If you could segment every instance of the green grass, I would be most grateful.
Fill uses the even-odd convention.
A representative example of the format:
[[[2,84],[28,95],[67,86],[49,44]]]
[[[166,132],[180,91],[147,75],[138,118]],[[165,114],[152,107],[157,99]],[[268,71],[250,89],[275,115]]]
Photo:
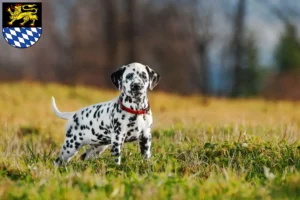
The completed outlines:
[[[152,153],[153,157],[148,161],[142,161],[137,143],[125,144],[122,151],[122,166],[116,166],[108,150],[97,159],[82,162],[77,154],[67,166],[55,169],[52,164],[58,153],[64,138],[64,120],[56,118],[51,109],[50,103],[51,95],[55,96],[59,109],[63,111],[71,111],[90,104],[108,100],[117,95],[118,91],[108,91],[78,86],[70,87],[54,84],[43,85],[22,82],[11,84],[0,84],[0,199],[300,199],[300,145],[299,141],[300,111],[300,104],[287,102],[269,102],[259,99],[244,100],[206,99],[196,96],[185,97],[161,93],[150,93],[150,99],[154,115],[154,124]]]

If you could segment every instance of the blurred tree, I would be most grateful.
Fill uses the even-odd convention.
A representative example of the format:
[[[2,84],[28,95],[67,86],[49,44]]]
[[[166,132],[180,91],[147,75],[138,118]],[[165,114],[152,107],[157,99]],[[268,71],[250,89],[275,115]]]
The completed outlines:
[[[253,96],[258,94],[261,89],[262,78],[261,73],[262,72],[259,65],[258,58],[258,47],[257,47],[255,38],[253,34],[249,34],[246,41],[246,65],[242,70],[242,75],[243,79],[241,81],[241,96]]]
[[[228,94],[233,97],[250,96],[257,95],[261,88],[262,79],[261,72],[262,70],[259,65],[258,56],[258,48],[256,44],[255,37],[253,34],[246,29],[246,23],[245,25],[246,18],[247,0],[238,0],[235,8],[232,16],[229,17],[232,22],[232,26],[231,39],[228,45],[225,45],[224,49],[223,58],[223,65],[228,68],[227,72],[231,73],[231,75],[226,75],[231,77],[231,90],[227,91]]]
[[[233,37],[231,45],[233,64],[233,84],[231,94],[231,96],[235,97],[239,96],[242,92],[241,83],[244,78],[242,72],[241,74],[242,68],[245,65],[244,60],[246,54],[244,42],[245,41],[244,37],[245,33],[245,28],[246,6],[246,0],[240,0],[238,1],[233,21]]]
[[[213,15],[212,4],[208,4],[211,6],[207,6],[206,2],[202,0],[192,0],[191,2],[192,18],[192,25],[194,34],[197,56],[199,61],[196,65],[196,75],[195,80],[200,92],[204,95],[209,95],[209,64],[210,66],[209,59],[209,48],[213,40],[213,34],[211,30],[212,26],[212,21]]]
[[[116,0],[104,0],[103,3],[104,8],[105,12],[104,24],[105,28],[105,38],[107,50],[108,57],[104,72],[105,77],[108,77],[109,77],[113,70],[115,70],[118,64],[118,57],[119,35],[119,29],[120,31],[119,24],[119,11],[117,7],[117,3]],[[106,80],[105,86],[107,87],[111,86],[112,88],[111,80],[108,78],[104,80]]]
[[[110,74],[115,67],[114,65],[117,61],[117,56],[116,58],[118,41],[117,30],[118,26],[117,21],[116,6],[113,1],[109,2],[105,1],[92,0],[87,3],[78,0],[69,14],[71,19],[77,19],[72,21],[68,24],[71,50],[71,64],[69,67],[69,76],[66,77],[68,83],[77,84],[79,83],[104,87],[112,87],[110,80]]]
[[[61,52],[59,40],[57,33],[57,28],[53,22],[53,19],[55,19],[55,11],[52,3],[48,1],[43,0],[43,7],[47,7],[47,9],[43,9],[43,30],[41,38],[36,45],[30,47],[30,51],[24,51],[24,56],[25,54],[26,59],[30,60],[30,64],[22,68],[22,72],[24,79],[31,80],[39,80],[45,82],[52,81],[56,81],[55,73],[55,69],[58,64],[58,58]]]
[[[124,63],[129,63],[136,62],[137,60],[137,53],[136,36],[137,32],[136,29],[138,29],[138,24],[136,23],[137,15],[136,9],[137,5],[136,0],[127,0],[126,6],[127,14],[127,20],[125,32],[127,41],[127,47],[128,57],[126,62]]]
[[[159,9],[152,4],[144,6],[141,12],[144,14],[140,28],[141,31],[138,38],[141,45],[139,53],[141,56],[141,61],[148,64],[161,73],[163,80],[159,86],[160,89],[170,92],[177,92],[183,94],[187,94],[199,92],[199,86],[197,83],[197,78],[196,66],[198,61],[198,57],[196,49],[195,36],[191,25],[192,11],[184,4],[180,4],[176,1],[171,1],[167,4],[161,4]]]
[[[274,74],[268,78],[266,86],[264,89],[263,93],[266,98],[274,100],[282,99],[293,100],[300,100],[300,92],[299,88],[300,80],[300,42],[297,31],[297,25],[299,21],[300,16],[300,12],[297,6],[294,1],[282,1],[278,4],[273,4],[273,1],[267,1],[262,1],[267,7],[271,12],[275,16],[282,22],[284,26],[284,30],[280,38],[274,54],[275,61],[278,68],[278,73]]]
[[[286,23],[284,32],[281,36],[277,47],[275,53],[275,60],[280,72],[288,72],[298,70],[300,70],[300,41],[298,37],[297,31],[297,27],[295,25],[288,23]]]

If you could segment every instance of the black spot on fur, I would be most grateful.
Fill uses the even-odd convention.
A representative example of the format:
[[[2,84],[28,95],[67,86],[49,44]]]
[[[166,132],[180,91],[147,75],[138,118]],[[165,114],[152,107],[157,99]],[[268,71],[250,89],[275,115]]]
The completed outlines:
[[[79,142],[75,142],[75,146],[76,150],[79,148],[80,144]]]
[[[96,118],[97,112],[98,114],[98,118],[99,116],[98,110],[99,112],[99,110],[101,107],[101,105],[98,105],[96,111],[94,113],[93,117]]]
[[[130,117],[129,120],[131,122],[136,121],[137,117],[137,115],[134,115]]]
[[[118,146],[120,144],[117,142],[113,142],[113,146]]]
[[[79,121],[77,115],[73,115],[77,117],[74,118],[73,116],[74,121],[76,124],[76,126],[79,126]],[[76,127],[75,128],[76,130]]]
[[[113,121],[114,132],[117,134],[119,134],[121,130],[121,124],[118,120],[118,118],[114,118]]]
[[[99,140],[101,140],[103,136],[104,135],[100,135],[96,138]]]
[[[127,125],[128,128],[133,127],[134,127],[135,123],[136,122],[129,122]]]
[[[141,154],[144,155],[149,147],[148,145],[147,147],[148,138],[143,136],[143,135],[141,135],[140,140],[140,146]],[[143,134],[143,132],[141,133]]]
[[[132,97],[128,96],[125,97],[125,102],[133,103],[131,102],[133,102]]]
[[[66,134],[67,137],[72,137],[72,132],[71,134],[72,130],[72,126],[70,126]]]

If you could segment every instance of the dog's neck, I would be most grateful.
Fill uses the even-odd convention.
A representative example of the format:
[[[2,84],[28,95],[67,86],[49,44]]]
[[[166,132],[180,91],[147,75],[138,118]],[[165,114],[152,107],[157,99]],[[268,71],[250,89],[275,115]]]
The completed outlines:
[[[122,92],[119,98],[124,106],[133,110],[140,110],[147,109],[149,105],[148,106],[148,101],[147,94],[143,94],[137,97],[133,97],[129,96]]]

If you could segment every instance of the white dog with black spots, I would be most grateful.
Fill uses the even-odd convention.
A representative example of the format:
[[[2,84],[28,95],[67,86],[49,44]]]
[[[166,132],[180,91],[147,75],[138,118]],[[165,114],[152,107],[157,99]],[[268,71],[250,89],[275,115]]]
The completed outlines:
[[[143,158],[148,160],[151,156],[150,148],[151,146],[151,139],[152,115],[147,96],[147,88],[151,90],[159,83],[160,75],[149,67],[138,63],[133,63],[122,67],[110,75],[113,83],[121,92],[120,96],[110,101],[89,106],[74,112],[61,112],[57,109],[54,98],[52,96],[52,107],[55,114],[59,117],[68,120],[66,126],[66,137],[59,155],[55,161],[56,166],[66,163],[85,145],[90,145],[82,155],[80,159],[85,160],[96,157],[104,151],[109,146],[111,146],[111,152],[112,156],[116,156],[116,162],[119,166],[121,162],[121,148],[124,143],[139,140],[140,150]]]

